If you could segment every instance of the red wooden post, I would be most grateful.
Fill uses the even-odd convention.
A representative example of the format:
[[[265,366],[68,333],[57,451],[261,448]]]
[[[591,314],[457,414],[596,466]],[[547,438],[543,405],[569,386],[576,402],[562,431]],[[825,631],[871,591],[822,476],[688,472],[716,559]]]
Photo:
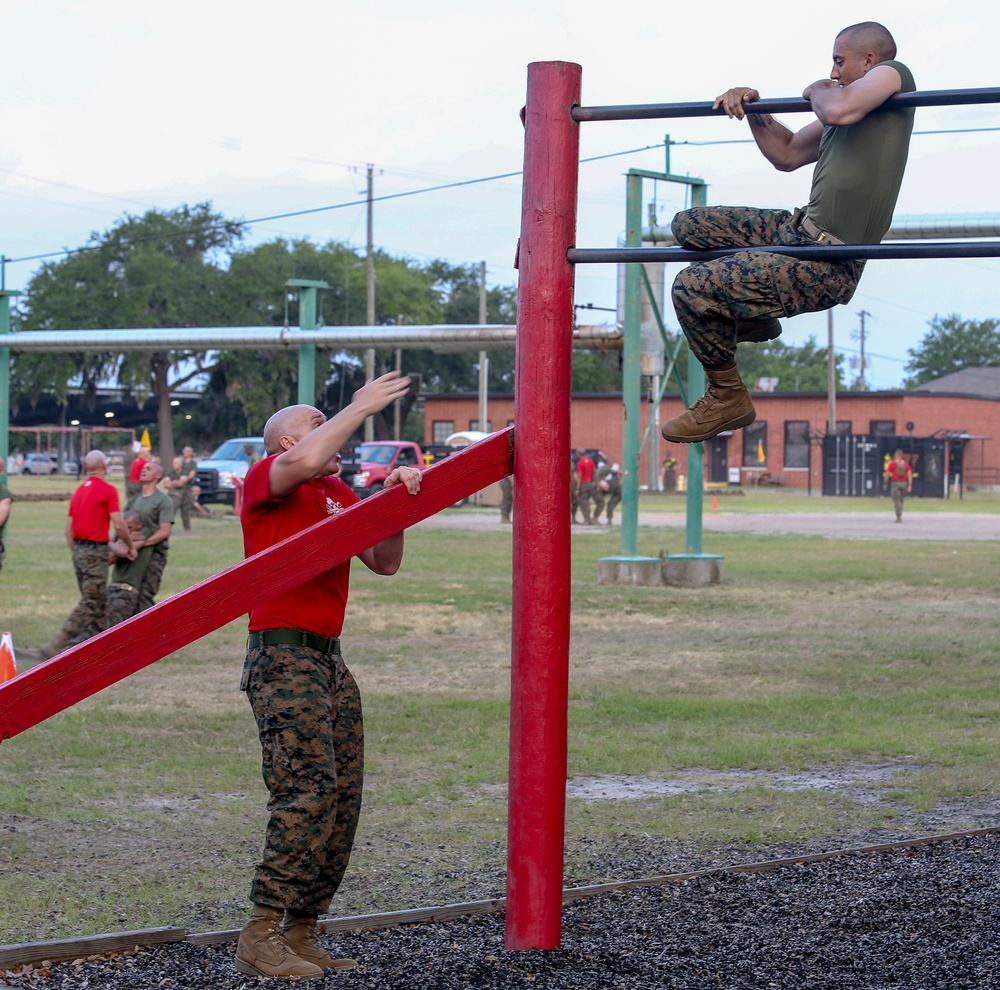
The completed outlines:
[[[570,588],[570,402],[574,274],[566,253],[575,242],[579,149],[578,125],[569,117],[572,106],[579,104],[581,67],[570,62],[531,63],[528,71],[521,231],[518,252],[519,277],[515,401],[516,444],[514,466],[516,508],[513,535],[512,687],[510,739],[506,940],[507,949],[559,948],[561,932],[566,777]]]

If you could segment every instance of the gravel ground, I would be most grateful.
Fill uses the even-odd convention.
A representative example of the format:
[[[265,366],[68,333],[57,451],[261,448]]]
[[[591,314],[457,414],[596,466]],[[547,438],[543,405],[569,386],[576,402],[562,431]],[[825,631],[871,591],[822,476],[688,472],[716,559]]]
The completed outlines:
[[[756,874],[715,873],[685,881],[605,893],[566,906],[560,951],[505,952],[503,913],[322,938],[336,952],[359,959],[359,968],[309,982],[310,987],[338,986],[363,990],[573,988],[740,990],[813,987],[879,990],[929,990],[997,987],[1000,970],[1000,910],[997,903],[1000,837],[994,834],[876,853],[847,853],[828,861],[783,867]],[[150,951],[4,976],[6,986],[20,988],[95,988],[114,990],[209,988],[235,990],[287,984],[238,976],[232,966],[233,944],[207,948],[176,942]]]

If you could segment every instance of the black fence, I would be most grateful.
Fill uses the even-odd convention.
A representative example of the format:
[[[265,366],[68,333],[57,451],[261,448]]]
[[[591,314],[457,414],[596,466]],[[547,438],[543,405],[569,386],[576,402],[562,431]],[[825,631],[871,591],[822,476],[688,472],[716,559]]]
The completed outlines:
[[[902,449],[913,470],[913,496],[944,498],[947,494],[947,440],[943,438],[887,435],[836,435],[823,438],[823,495],[862,497],[876,497],[884,494],[884,468],[897,449]]]

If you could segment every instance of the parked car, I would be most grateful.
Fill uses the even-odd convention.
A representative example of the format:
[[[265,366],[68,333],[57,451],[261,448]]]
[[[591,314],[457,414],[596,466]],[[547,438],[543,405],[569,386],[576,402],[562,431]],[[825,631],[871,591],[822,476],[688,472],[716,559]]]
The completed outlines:
[[[20,473],[27,475],[50,475],[56,473],[71,475],[77,475],[77,461],[73,458],[64,458],[60,467],[59,457],[55,454],[40,452],[29,452],[25,457]]]
[[[425,466],[423,452],[418,444],[407,441],[375,441],[360,444],[354,452],[352,460],[341,464],[341,476],[351,484],[357,494],[363,497],[382,491],[384,481],[395,468],[406,465],[421,468]]]
[[[259,437],[237,437],[226,440],[208,459],[199,460],[195,483],[200,488],[199,501],[204,504],[215,503],[234,504],[237,481],[245,477],[250,465],[251,458],[247,448],[251,448],[258,459],[264,457],[265,449],[263,438]]]

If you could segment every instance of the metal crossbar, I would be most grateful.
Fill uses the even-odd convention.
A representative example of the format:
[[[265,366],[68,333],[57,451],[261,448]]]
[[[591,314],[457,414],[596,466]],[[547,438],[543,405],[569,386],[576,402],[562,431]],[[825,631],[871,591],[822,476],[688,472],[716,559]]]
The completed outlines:
[[[1000,239],[968,243],[932,242],[886,243],[880,244],[803,246],[767,245],[723,249],[693,250],[673,247],[571,248],[567,252],[567,260],[573,264],[598,263],[681,263],[703,261],[753,251],[762,251],[797,258],[834,261],[848,259],[902,259],[987,258],[1000,256]]]
[[[709,102],[692,102],[688,103],[615,105],[587,107],[579,106],[572,108],[571,117],[576,122],[645,119],[684,118],[725,115],[723,108],[715,109]],[[1000,88],[989,88],[927,91],[898,94],[886,100],[886,105],[902,108],[1000,103]],[[753,114],[812,112],[812,102],[800,97],[761,100],[745,105],[745,112]]]

